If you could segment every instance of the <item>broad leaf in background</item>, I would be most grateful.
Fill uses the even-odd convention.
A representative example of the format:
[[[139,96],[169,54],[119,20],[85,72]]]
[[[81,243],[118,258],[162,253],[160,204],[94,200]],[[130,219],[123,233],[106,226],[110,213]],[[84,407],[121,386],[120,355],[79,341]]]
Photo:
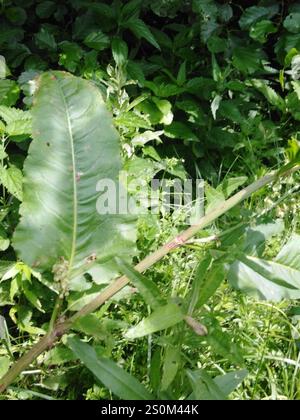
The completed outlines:
[[[116,185],[120,167],[118,135],[112,126],[111,118],[107,111],[100,93],[97,88],[87,81],[62,72],[49,72],[42,75],[39,82],[39,88],[35,98],[35,104],[32,110],[33,120],[33,141],[30,146],[29,155],[25,163],[24,200],[20,210],[21,220],[15,232],[13,244],[21,259],[31,266],[36,266],[39,271],[50,271],[55,264],[60,263],[65,265],[68,279],[72,279],[86,272],[93,274],[101,281],[107,281],[118,272],[112,257],[117,254],[125,257],[133,254],[135,235],[133,224],[128,222],[128,216],[119,216],[108,214],[100,215],[95,208],[99,194],[96,190],[97,184],[101,179],[108,179]]]
[[[295,234],[283,248],[274,261],[269,261],[251,256],[247,255],[243,255],[232,264],[228,273],[228,280],[232,286],[258,298],[274,301],[279,301],[284,298],[289,299],[300,299],[300,274],[299,251],[300,236]]]
[[[114,394],[124,400],[152,400],[153,397],[140,382],[121,368],[114,362],[106,358],[98,356],[92,347],[76,338],[68,338],[68,345],[74,353],[95,376],[102,383]]]

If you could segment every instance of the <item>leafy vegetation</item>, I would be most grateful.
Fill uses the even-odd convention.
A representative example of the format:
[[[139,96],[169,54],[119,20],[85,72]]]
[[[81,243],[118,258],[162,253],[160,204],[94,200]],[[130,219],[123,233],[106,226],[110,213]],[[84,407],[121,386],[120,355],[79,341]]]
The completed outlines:
[[[219,0],[71,1],[3,0],[0,6],[0,176],[1,190],[0,213],[0,342],[0,399],[196,399],[201,400],[246,399],[299,399],[300,271],[299,165],[300,161],[300,7],[297,1],[228,2]],[[118,196],[127,179],[127,192],[138,204],[131,215],[113,210],[116,203],[104,194],[99,183],[103,178],[113,181]],[[191,203],[178,198],[177,184],[191,180]],[[163,188],[152,203],[154,178],[170,188],[169,194]],[[98,211],[103,196],[110,211],[104,214]]]

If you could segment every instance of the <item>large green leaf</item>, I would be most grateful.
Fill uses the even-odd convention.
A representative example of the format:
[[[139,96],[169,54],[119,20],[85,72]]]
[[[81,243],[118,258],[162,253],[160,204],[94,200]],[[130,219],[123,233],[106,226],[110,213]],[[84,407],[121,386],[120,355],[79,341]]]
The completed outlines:
[[[122,399],[129,400],[152,400],[153,397],[140,382],[120,367],[114,362],[106,358],[97,355],[95,351],[92,347],[76,338],[68,338],[68,344],[74,353],[96,377],[99,380],[116,395]]]
[[[29,154],[24,167],[24,200],[20,210],[21,220],[15,232],[13,243],[19,257],[31,266],[35,266],[42,271],[49,270],[60,261],[65,266],[67,278],[74,280],[85,272],[89,272],[98,281],[108,281],[118,271],[113,260],[113,255],[125,256],[132,255],[135,235],[132,223],[128,223],[128,216],[123,216],[108,214],[99,214],[96,209],[97,200],[100,194],[97,190],[97,183],[104,178],[115,184],[118,178],[120,163],[118,135],[112,125],[112,120],[107,111],[99,90],[92,83],[63,72],[49,72],[42,75],[39,81],[39,87],[32,112],[33,120],[33,141],[30,146]]]
[[[277,257],[273,262],[247,255],[244,255],[237,259],[231,266],[228,275],[228,279],[233,286],[259,298],[275,301],[278,301],[284,298],[291,299],[300,299],[300,272],[299,251],[300,235],[294,235],[288,243],[283,248]]]

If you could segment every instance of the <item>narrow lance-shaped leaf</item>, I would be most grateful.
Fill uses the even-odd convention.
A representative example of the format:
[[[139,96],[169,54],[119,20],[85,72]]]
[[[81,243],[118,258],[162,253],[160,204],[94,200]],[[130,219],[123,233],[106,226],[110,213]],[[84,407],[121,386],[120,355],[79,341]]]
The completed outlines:
[[[174,303],[170,303],[166,305],[158,308],[148,317],[144,319],[138,324],[127,331],[124,337],[128,339],[133,339],[145,336],[165,329],[175,325],[180,322],[184,319],[184,315],[179,306]]]
[[[216,264],[211,270],[205,278],[203,283],[202,285],[202,289],[200,292],[200,294],[197,306],[200,307],[206,303],[219,287],[224,280],[225,280],[226,274],[226,270],[225,265],[221,264]]]
[[[200,370],[196,371],[186,370],[187,376],[192,386],[194,399],[201,400],[225,400],[226,396],[216,383],[213,380],[204,370]]]
[[[139,273],[128,264],[120,258],[116,258],[117,263],[120,269],[124,275],[126,275],[141,294],[148,305],[154,309],[158,307],[163,305],[165,302],[161,295],[161,293],[155,283],[148,279],[146,277]]]
[[[164,391],[169,387],[175,378],[179,368],[181,356],[180,347],[176,347],[170,345],[166,347],[163,368],[163,372],[161,382],[161,390]]]
[[[100,214],[97,210],[97,202],[100,193],[106,190],[97,184],[102,180],[108,180],[112,188],[107,200],[117,200],[113,195],[118,191],[116,184],[120,167],[119,145],[117,132],[112,125],[112,120],[107,111],[99,90],[92,83],[63,72],[48,72],[41,76],[32,112],[33,118],[33,139],[24,168],[25,179],[24,184],[24,200],[20,210],[21,220],[16,230],[13,243],[19,257],[31,266],[36,266],[40,271],[50,270],[59,260],[67,264],[67,274],[70,279],[77,277],[84,272],[88,272],[103,281],[107,281],[118,272],[112,257],[117,254],[125,257],[133,253],[134,232],[132,223],[128,223],[128,217],[111,214]]]
[[[116,395],[121,398],[127,400],[151,400],[154,398],[139,381],[121,368],[114,362],[106,358],[98,356],[92,347],[76,338],[68,338],[68,344],[74,353],[96,377],[99,380]]]

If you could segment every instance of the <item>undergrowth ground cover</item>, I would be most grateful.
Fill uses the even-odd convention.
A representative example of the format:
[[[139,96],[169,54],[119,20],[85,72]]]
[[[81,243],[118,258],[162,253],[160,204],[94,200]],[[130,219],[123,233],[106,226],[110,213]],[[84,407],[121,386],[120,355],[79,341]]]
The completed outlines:
[[[230,1],[199,0],[65,1],[3,0],[0,4],[0,178],[0,272],[0,377],[15,370],[15,363],[47,334],[56,333],[67,318],[99,296],[118,274],[128,276],[129,284],[102,305],[76,318],[56,343],[53,339],[4,386],[0,399],[169,399],[298,400],[300,396],[300,211],[299,190],[300,52],[300,4],[296,1]],[[97,182],[108,178],[126,185],[126,192],[138,203],[133,214],[100,214],[100,204],[114,209],[114,200]],[[274,170],[278,175],[226,212],[227,199]],[[181,241],[179,233],[224,205],[225,211],[187,241]],[[142,275],[132,267],[166,243],[169,253]],[[179,187],[191,179],[191,200],[185,203]],[[153,179],[159,181],[159,194],[153,198]]]

